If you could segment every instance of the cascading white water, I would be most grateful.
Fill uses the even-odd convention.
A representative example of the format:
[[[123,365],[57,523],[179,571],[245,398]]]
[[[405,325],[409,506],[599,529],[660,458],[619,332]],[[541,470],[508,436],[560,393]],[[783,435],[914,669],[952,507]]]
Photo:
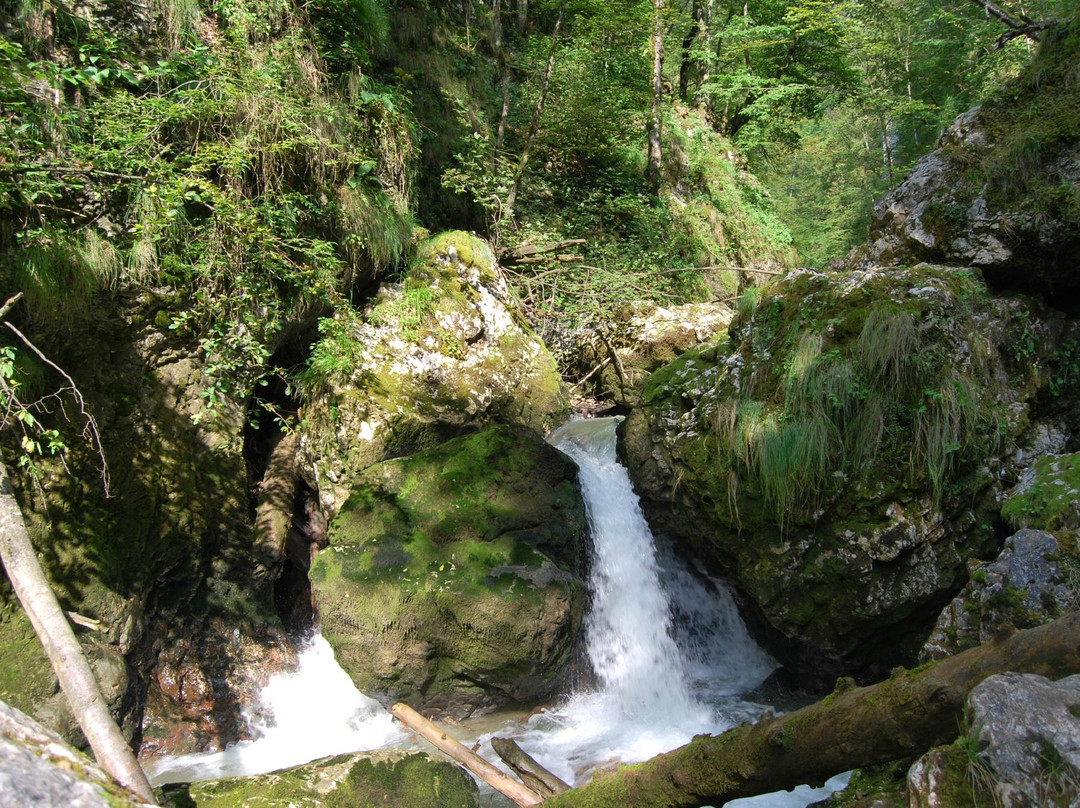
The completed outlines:
[[[586,626],[587,653],[597,686],[571,695],[565,702],[522,723],[515,721],[480,739],[485,758],[497,760],[489,742],[491,735],[511,736],[544,765],[569,783],[581,785],[598,763],[640,761],[687,743],[695,734],[721,732],[760,713],[762,706],[738,698],[763,681],[776,664],[749,638],[729,592],[721,585],[692,573],[661,544],[659,553],[625,468],[616,460],[615,418],[574,421],[552,434],[551,442],[577,462],[592,533],[594,555],[590,575],[592,602]],[[263,693],[262,712],[272,714],[272,721],[256,728],[257,740],[236,744],[223,752],[167,758],[152,763],[149,774],[154,785],[259,773],[301,764],[328,755],[408,743],[385,709],[357,691],[320,635],[301,651],[298,672],[274,677]],[[844,778],[834,778],[825,790],[801,789],[728,803],[756,808],[799,808],[844,784]]]
[[[337,663],[329,643],[320,634],[314,634],[300,650],[297,671],[273,676],[261,693],[263,713],[270,713],[269,719],[251,718],[250,723],[255,739],[241,742],[220,751],[159,758],[146,766],[153,786],[263,773],[302,764],[319,758],[362,750],[372,750],[394,743],[404,743],[407,737],[388,712],[374,700],[359,692],[348,675]]]

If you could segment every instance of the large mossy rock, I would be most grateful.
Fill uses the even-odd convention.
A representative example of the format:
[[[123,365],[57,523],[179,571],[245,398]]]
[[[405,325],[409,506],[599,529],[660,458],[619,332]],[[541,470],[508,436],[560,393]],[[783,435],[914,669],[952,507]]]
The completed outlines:
[[[478,789],[471,777],[451,762],[433,760],[421,754],[404,755],[390,752],[335,757],[275,773],[165,788],[166,805],[178,807],[195,805],[201,808],[291,808],[298,806],[309,808],[357,808],[361,806],[384,806],[388,808],[417,808],[421,806],[437,806],[441,808],[476,808]]]
[[[24,808],[51,808],[62,805],[71,808],[133,808],[140,804],[133,795],[115,783],[94,761],[67,745],[61,737],[18,710],[0,700],[0,805]]]
[[[912,268],[844,273],[795,272],[744,299],[726,335],[714,344],[694,349],[651,376],[625,430],[626,451],[634,478],[659,529],[690,541],[694,552],[733,577],[777,642],[773,650],[811,683],[830,685],[835,675],[912,658],[936,613],[965,580],[967,557],[985,557],[997,548],[996,516],[1006,480],[1048,445],[1061,447],[1076,424],[1059,418],[1076,386],[1055,387],[1076,329],[1060,316],[1025,298],[992,297],[972,271],[923,265]],[[1055,412],[1053,430],[1038,420]]]
[[[1074,81],[1080,62],[1080,21],[1048,31],[1038,54],[1021,75],[982,106],[960,116],[944,133],[936,150],[920,160],[903,183],[875,206],[870,245],[855,252],[863,264],[897,264],[932,261],[982,268],[988,281],[999,287],[1043,292],[1063,306],[1074,307],[1080,288],[1080,134],[1080,109]]]
[[[515,701],[534,702],[559,687],[573,660],[585,599],[579,560],[585,551],[586,519],[573,464],[528,429],[492,426],[416,454],[376,464],[355,478],[351,494],[330,527],[330,545],[315,559],[310,576],[319,606],[323,633],[334,648],[339,661],[361,690],[384,699],[408,701],[415,708],[457,716]]]
[[[301,441],[301,463],[313,476],[312,482],[327,512],[333,515],[349,494],[353,475],[371,464],[437,442],[479,424],[494,422],[524,425],[542,434],[563,422],[569,413],[569,399],[550,353],[519,315],[488,243],[464,232],[449,232],[427,241],[400,283],[384,285],[361,322],[336,324],[315,354],[331,363],[345,342],[357,347],[356,362],[328,374],[329,383],[307,406]]]

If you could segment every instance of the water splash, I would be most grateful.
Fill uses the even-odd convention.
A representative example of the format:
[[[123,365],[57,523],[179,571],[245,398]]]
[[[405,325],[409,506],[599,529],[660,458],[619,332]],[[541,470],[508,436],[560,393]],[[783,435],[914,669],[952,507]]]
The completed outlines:
[[[160,758],[146,765],[152,786],[259,774],[298,765],[333,755],[380,748],[396,742],[404,742],[406,736],[387,711],[374,700],[359,692],[348,675],[337,663],[330,645],[320,634],[314,634],[299,651],[297,671],[273,676],[260,694],[260,701],[270,718],[249,718],[255,739],[238,743],[216,753],[200,753]]]

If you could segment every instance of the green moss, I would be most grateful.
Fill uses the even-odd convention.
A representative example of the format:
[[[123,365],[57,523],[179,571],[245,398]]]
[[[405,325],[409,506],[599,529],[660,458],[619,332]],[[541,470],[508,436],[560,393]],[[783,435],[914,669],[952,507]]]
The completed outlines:
[[[354,808],[358,806],[379,806],[409,808],[426,805],[450,808],[474,808],[477,804],[477,788],[471,777],[452,763],[432,760],[416,753],[398,760],[374,761],[364,758],[339,757],[267,775],[224,780],[165,789],[166,804],[175,808],[198,806],[202,808],[244,808],[300,806],[315,808]]]
[[[57,684],[49,662],[28,618],[18,605],[5,580],[0,582],[0,700],[5,702],[29,714],[33,714],[39,705],[56,691]]]
[[[1001,516],[1013,527],[1047,529],[1054,518],[1068,507],[1072,501],[1080,498],[1080,453],[1057,456],[1050,455],[1040,458],[1029,472],[1030,478],[1026,478],[1014,491],[1002,507]]]

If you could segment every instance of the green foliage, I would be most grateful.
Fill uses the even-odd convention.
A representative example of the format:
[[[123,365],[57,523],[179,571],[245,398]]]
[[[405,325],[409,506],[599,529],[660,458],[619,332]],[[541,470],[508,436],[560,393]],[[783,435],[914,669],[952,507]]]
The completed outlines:
[[[814,514],[845,486],[850,490],[886,485],[926,492],[938,500],[947,496],[969,458],[986,456],[997,443],[995,399],[993,393],[975,382],[986,374],[984,353],[971,349],[971,363],[960,366],[952,357],[961,334],[967,345],[978,345],[976,322],[965,302],[976,297],[977,282],[969,276],[949,277],[949,319],[944,321],[937,305],[915,297],[892,302],[885,279],[843,294],[822,275],[808,272],[743,296],[728,333],[729,344],[707,350],[664,377],[648,382],[643,399],[653,405],[658,397],[688,395],[697,400],[698,427],[706,436],[697,450],[708,454],[693,464],[717,468],[722,490],[712,492],[718,506],[734,524],[777,519],[782,527],[815,519]],[[917,281],[939,285],[942,278],[922,277]],[[720,363],[722,352],[732,358]]]
[[[100,289],[128,283],[168,284],[187,292],[189,304],[174,313],[172,327],[196,341],[207,362],[206,404],[246,394],[263,369],[284,327],[311,312],[348,308],[347,298],[406,259],[414,225],[409,209],[415,145],[407,98],[383,84],[350,74],[334,86],[314,48],[344,35],[341,26],[365,23],[349,42],[327,45],[341,64],[364,61],[360,48],[375,48],[386,35],[385,10],[380,2],[324,3],[306,8],[321,26],[302,28],[289,0],[269,4],[221,0],[214,5],[222,37],[200,42],[195,36],[203,11],[192,0],[161,0],[154,7],[160,55],[151,55],[144,41],[129,40],[98,18],[68,22],[63,10],[42,7],[56,35],[51,59],[31,59],[26,44],[0,39],[0,97],[5,144],[0,147],[0,207],[15,227],[0,230],[0,286],[9,292],[21,290],[35,315],[60,321],[70,308]]]

